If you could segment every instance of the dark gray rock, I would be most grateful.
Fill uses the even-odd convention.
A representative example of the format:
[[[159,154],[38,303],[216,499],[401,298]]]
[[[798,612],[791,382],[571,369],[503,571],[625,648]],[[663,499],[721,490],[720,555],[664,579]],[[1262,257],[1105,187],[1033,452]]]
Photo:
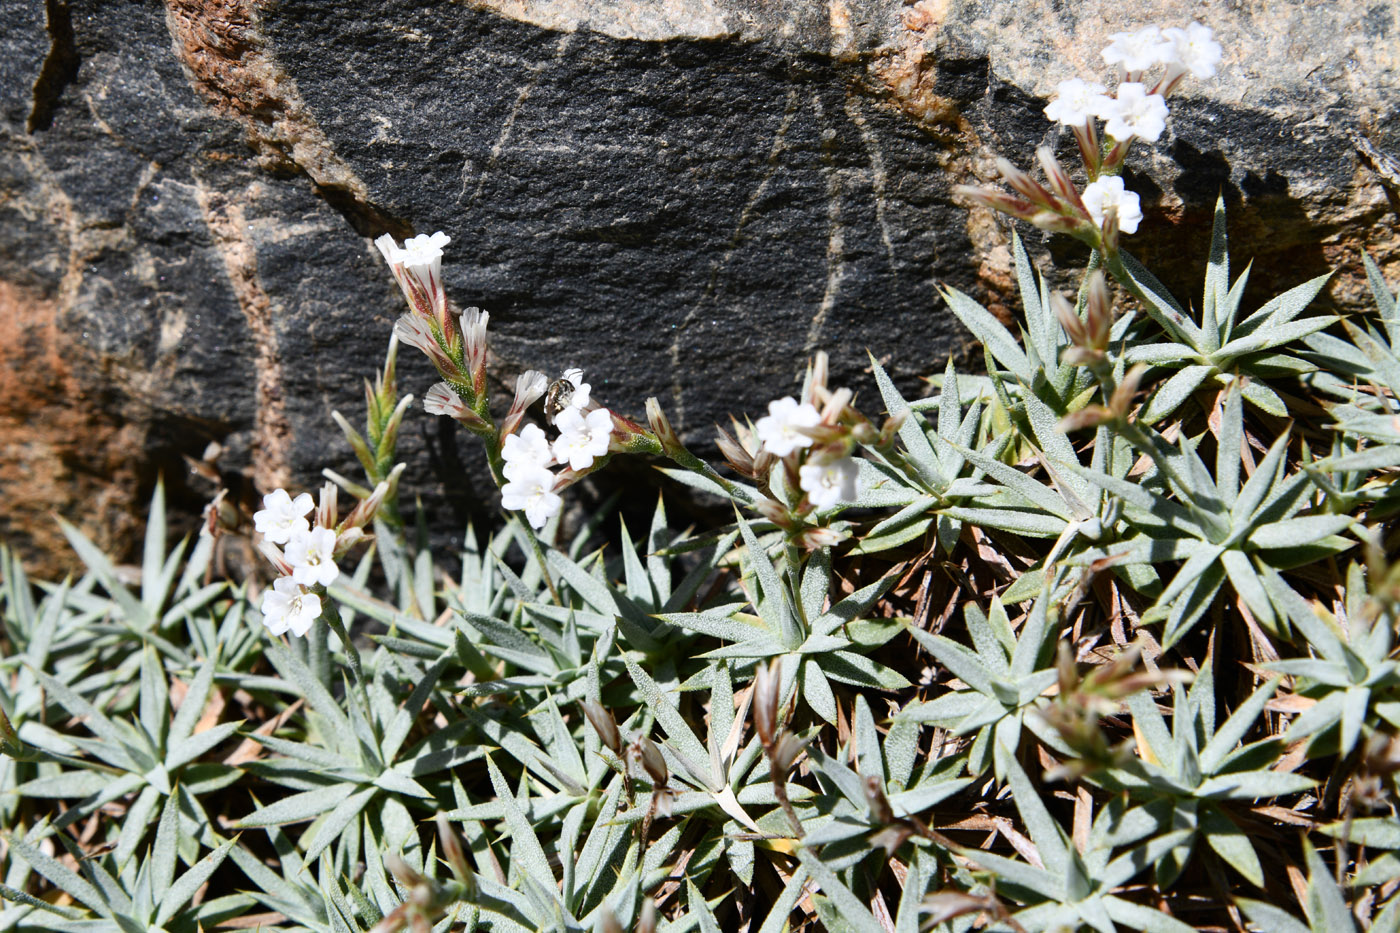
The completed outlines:
[[[908,391],[966,347],[958,325],[939,305],[934,284],[950,282],[1006,312],[1011,291],[1006,226],[952,202],[952,184],[989,179],[992,153],[1029,165],[1034,145],[1054,137],[1039,111],[1059,78],[1099,72],[1096,55],[1123,15],[1109,4],[972,2],[744,3],[734,0],[419,2],[415,0],[137,0],[0,3],[0,290],[15,333],[0,384],[0,429],[25,438],[0,454],[0,484],[48,503],[2,521],[0,536],[30,540],[48,508],[80,521],[118,549],[158,470],[170,474],[175,499],[192,515],[208,490],[185,483],[182,462],[216,439],[226,447],[220,466],[248,499],[275,484],[314,485],[321,467],[356,470],[327,413],[333,406],[358,421],[361,380],[376,369],[401,302],[369,239],[380,233],[450,232],[445,278],[455,301],[491,311],[496,376],[582,365],[602,400],[633,416],[656,394],[691,441],[706,447],[711,426],[791,391],[811,351],[830,350],[837,382],[855,386],[874,410],[865,349],[879,357]],[[1228,50],[1219,78],[1190,85],[1174,103],[1170,135],[1133,155],[1131,179],[1150,215],[1132,245],[1184,299],[1196,295],[1210,205],[1221,190],[1230,204],[1236,256],[1255,256],[1254,297],[1340,264],[1331,301],[1358,306],[1357,250],[1366,245],[1395,273],[1396,62],[1383,39],[1398,27],[1388,7],[1348,2],[1256,12],[1223,11],[1212,21]],[[474,480],[470,446],[418,412],[403,432],[407,491],[451,507],[452,525],[490,513],[489,490]],[[425,363],[402,358],[402,391],[421,394],[433,380]],[[1075,245],[1030,235],[1039,258],[1078,263]],[[117,477],[127,490],[88,510],[93,487]],[[1171,24],[1174,4],[1133,14]]]

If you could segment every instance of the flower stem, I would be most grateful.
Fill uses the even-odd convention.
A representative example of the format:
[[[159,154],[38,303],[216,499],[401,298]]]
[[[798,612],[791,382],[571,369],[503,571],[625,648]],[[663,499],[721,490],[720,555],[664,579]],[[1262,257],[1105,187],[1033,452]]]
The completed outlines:
[[[328,597],[324,601],[325,608],[321,617],[327,621],[329,627],[339,638],[350,665],[359,699],[364,709],[367,719],[372,725],[373,721],[360,654],[350,638],[335,603]],[[323,643],[325,639],[324,630],[320,630]],[[313,633],[321,627],[313,626]]]
[[[308,634],[307,646],[308,658],[308,665],[316,679],[329,690],[331,686],[331,670],[326,627],[313,624]]]
[[[779,771],[776,755],[768,753],[770,776],[775,796],[792,827],[796,838],[801,840],[805,835],[805,831],[791,803],[787,793],[785,775]]]

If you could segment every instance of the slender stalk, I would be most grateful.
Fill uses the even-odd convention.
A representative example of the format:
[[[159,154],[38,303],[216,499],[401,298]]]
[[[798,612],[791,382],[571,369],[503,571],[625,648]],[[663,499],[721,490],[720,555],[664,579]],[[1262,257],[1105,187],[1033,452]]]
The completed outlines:
[[[316,679],[329,690],[331,689],[331,667],[326,628],[319,625],[313,624],[308,634],[307,643],[308,665]],[[328,599],[323,599],[323,606],[332,606]]]
[[[775,796],[793,829],[796,838],[801,839],[805,837],[805,831],[791,803],[787,793],[785,775],[780,771],[776,757],[773,753],[768,753],[770,776],[773,785]]]
[[[373,724],[372,710],[367,693],[367,684],[364,676],[360,654],[349,637],[336,605],[331,599],[327,598],[324,602],[325,608],[322,616],[340,640],[350,665],[357,694],[369,722]],[[316,631],[321,627],[313,625],[312,632]],[[323,642],[325,638],[324,630],[321,630]]]
[[[683,468],[702,476],[719,485],[736,501],[748,505],[753,504],[753,496],[747,491],[742,489],[720,475],[707,463],[683,447],[678,449],[665,451],[671,460]]]

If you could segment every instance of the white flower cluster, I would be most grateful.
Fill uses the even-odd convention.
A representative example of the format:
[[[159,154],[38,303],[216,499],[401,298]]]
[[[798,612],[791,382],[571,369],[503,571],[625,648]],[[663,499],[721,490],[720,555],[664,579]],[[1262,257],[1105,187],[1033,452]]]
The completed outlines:
[[[1072,128],[1080,136],[1091,138],[1094,118],[1104,121],[1104,132],[1120,145],[1136,138],[1155,143],[1165,130],[1168,113],[1166,97],[1186,73],[1198,78],[1214,77],[1224,52],[1209,27],[1194,22],[1184,28],[1160,28],[1156,26],[1111,35],[1112,43],[1101,52],[1105,63],[1119,66],[1121,82],[1112,97],[1103,85],[1074,77],[1059,83],[1056,96],[1044,110],[1047,119]],[[1096,224],[1102,226],[1108,206],[1116,208],[1118,228],[1122,233],[1135,233],[1142,218],[1138,195],[1125,190],[1121,178],[1113,175],[1099,178],[1088,185],[1082,195],[1085,207]],[[1142,81],[1143,71],[1163,65],[1164,75],[1151,87]]]
[[[1123,78],[1115,96],[1108,96],[1105,86],[1075,78],[1058,84],[1057,96],[1044,110],[1048,119],[1069,126],[1082,126],[1095,116],[1105,122],[1105,132],[1116,140],[1123,141],[1139,138],[1149,142],[1157,141],[1164,130],[1168,112],[1165,96],[1180,78],[1188,73],[1197,78],[1214,77],[1222,55],[1222,46],[1213,39],[1212,30],[1198,22],[1183,28],[1161,29],[1153,25],[1133,32],[1122,32],[1111,35],[1112,43],[1101,53],[1106,63],[1119,65]],[[1143,72],[1158,65],[1166,67],[1163,78],[1150,88],[1140,80]]]
[[[765,451],[779,458],[787,458],[797,451],[814,445],[814,438],[805,430],[816,428],[822,421],[820,412],[809,402],[800,403],[791,396],[772,401],[768,407],[769,414],[759,419],[753,428]],[[799,485],[814,508],[822,510],[831,508],[843,501],[854,501],[857,496],[858,465],[850,455],[844,455],[830,459],[815,459],[802,464],[798,469]]]
[[[563,500],[554,490],[556,475],[549,467],[557,464],[577,472],[590,468],[596,459],[608,453],[613,431],[613,420],[609,409],[592,406],[590,384],[583,381],[583,370],[568,369],[551,394],[559,394],[559,410],[553,414],[553,423],[559,434],[551,441],[537,424],[527,424],[521,430],[506,437],[501,451],[507,483],[502,487],[502,505],[509,510],[523,510],[532,527],[540,529],[559,512]],[[539,395],[543,390],[543,376],[532,372],[522,376],[516,395]]]
[[[297,636],[304,636],[321,613],[321,599],[308,588],[316,585],[327,586],[337,578],[339,570],[334,558],[337,536],[335,529],[311,525],[306,517],[313,507],[313,498],[305,492],[293,499],[287,491],[280,488],[263,497],[263,509],[254,514],[255,530],[270,544],[283,546],[282,561],[274,561],[290,572],[275,581],[273,588],[265,592],[261,604],[264,624],[274,635],[290,631]]]

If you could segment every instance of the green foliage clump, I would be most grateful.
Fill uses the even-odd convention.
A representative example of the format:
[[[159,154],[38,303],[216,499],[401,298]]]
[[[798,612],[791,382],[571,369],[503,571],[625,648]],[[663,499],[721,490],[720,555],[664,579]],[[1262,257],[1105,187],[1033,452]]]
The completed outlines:
[[[483,311],[450,314],[436,266],[445,237],[382,247],[411,305],[397,332],[443,373],[427,404],[480,438],[510,517],[490,535],[468,529],[459,554],[433,553],[424,516],[398,503],[395,439],[411,399],[396,390],[393,354],[372,387],[363,434],[337,414],[369,485],[328,474],[357,504],[342,522],[329,485],[310,525],[286,500],[254,518],[278,580],[214,581],[219,548],[249,536],[246,516],[221,497],[196,542],[168,546],[161,488],[153,498],[142,564],[132,574],[66,527],[87,574],[59,585],[32,582],[12,554],[0,550],[0,899],[0,930],[134,933],[252,928],[323,933],[488,931],[995,931],[1400,930],[1400,666],[1397,662],[1400,364],[1396,299],[1368,257],[1376,319],[1308,313],[1325,280],[1307,282],[1245,313],[1245,275],[1230,282],[1223,204],[1218,206],[1201,309],[1188,311],[1119,245],[1117,218],[1092,219],[1059,182],[1058,195],[1006,171],[1044,206],[983,194],[986,202],[1090,242],[1094,252],[1074,303],[1054,294],[1012,237],[1024,317],[1016,335],[968,295],[945,289],[947,304],[985,348],[985,373],[945,368],[932,398],[911,400],[872,362],[883,419],[872,423],[813,359],[800,395],[719,439],[728,474],[688,451],[653,400],[644,426],[599,406],[576,371],[553,383],[526,372],[504,419],[490,412]],[[565,534],[559,493],[618,454],[668,457],[663,474],[724,501],[733,519],[678,528],[659,499],[640,537],[606,508]],[[1085,160],[1092,177],[1122,161],[1121,144]],[[524,420],[541,397],[556,440]],[[318,532],[326,550],[313,577],[303,556]]]

